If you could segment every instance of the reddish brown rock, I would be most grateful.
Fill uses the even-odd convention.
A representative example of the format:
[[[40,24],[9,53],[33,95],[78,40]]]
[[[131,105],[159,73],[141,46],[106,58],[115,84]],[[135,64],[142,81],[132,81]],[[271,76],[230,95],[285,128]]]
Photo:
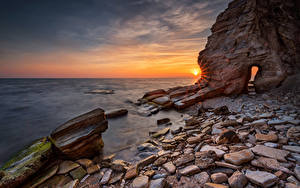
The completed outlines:
[[[224,160],[227,162],[231,163],[235,165],[239,165],[250,161],[254,158],[254,155],[250,150],[246,149],[238,152],[237,152],[226,154],[224,156]]]
[[[264,141],[275,142],[278,140],[278,136],[277,135],[273,133],[267,134],[261,134],[259,133],[255,135],[256,139],[256,140],[260,141]]]

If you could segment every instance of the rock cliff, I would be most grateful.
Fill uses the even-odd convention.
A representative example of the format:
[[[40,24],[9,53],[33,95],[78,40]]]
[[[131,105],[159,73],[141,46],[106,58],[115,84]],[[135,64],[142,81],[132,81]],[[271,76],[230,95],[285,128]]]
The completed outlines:
[[[266,0],[262,1],[256,0],[234,0],[229,4],[227,9],[218,16],[216,22],[211,29],[212,33],[209,37],[205,49],[199,52],[198,63],[202,69],[206,69],[206,74],[209,86],[213,88],[217,86],[224,85],[224,89],[221,94],[237,94],[245,91],[251,74],[251,67],[256,65],[259,69],[254,84],[258,92],[270,89],[279,86],[282,81],[288,76],[299,72],[300,68],[300,2],[296,0],[288,0],[284,1],[276,0]]]

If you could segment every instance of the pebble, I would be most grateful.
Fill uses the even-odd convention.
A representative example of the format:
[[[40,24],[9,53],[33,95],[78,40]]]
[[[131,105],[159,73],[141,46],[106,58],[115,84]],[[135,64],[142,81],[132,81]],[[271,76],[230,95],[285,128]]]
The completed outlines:
[[[148,176],[140,176],[138,177],[137,177],[133,180],[132,184],[132,188],[148,188],[149,184],[149,180]]]
[[[248,181],[245,175],[238,171],[236,171],[228,180],[228,182],[231,188],[242,188],[246,186],[248,182]]]
[[[212,182],[216,183],[218,184],[227,182],[228,178],[226,174],[222,173],[215,173],[211,175],[211,178]]]
[[[255,171],[247,170],[245,175],[251,182],[257,185],[264,187],[270,187],[276,183],[278,179],[275,175],[268,172],[262,171]]]
[[[197,173],[201,170],[200,169],[198,166],[194,165],[189,165],[191,166],[188,166],[180,170],[179,171],[180,174],[183,175],[187,176],[196,174]]]
[[[163,168],[167,170],[166,171],[170,174],[174,174],[176,170],[176,166],[170,161],[171,162],[168,162],[164,164],[163,163]]]

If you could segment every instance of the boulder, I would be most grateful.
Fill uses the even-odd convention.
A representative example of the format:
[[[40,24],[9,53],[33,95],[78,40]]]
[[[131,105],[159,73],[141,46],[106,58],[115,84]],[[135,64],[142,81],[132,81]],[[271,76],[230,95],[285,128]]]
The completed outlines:
[[[101,133],[107,129],[108,125],[105,115],[103,110],[99,108],[79,116],[73,119],[68,121],[54,130],[51,134],[51,140],[57,149],[63,154],[72,159],[78,159],[84,157],[91,157],[99,153],[104,145],[103,141],[101,137]]]
[[[1,170],[3,171],[3,176],[0,181],[0,188],[6,188],[17,187],[34,174],[49,161],[52,153],[52,143],[45,138],[36,141],[27,148],[18,153],[18,154],[2,166]]]

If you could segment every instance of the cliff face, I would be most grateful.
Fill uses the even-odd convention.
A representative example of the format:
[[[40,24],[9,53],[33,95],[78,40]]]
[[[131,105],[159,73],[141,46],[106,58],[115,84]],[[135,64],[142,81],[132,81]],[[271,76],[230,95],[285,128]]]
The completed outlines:
[[[287,0],[283,1],[279,0],[235,0],[229,4],[227,9],[218,16],[216,22],[211,29],[212,35],[208,37],[208,41],[204,50],[199,53],[198,63],[201,67],[206,69],[209,86],[213,88],[224,84],[223,94],[236,94],[244,91],[248,83],[251,73],[251,67],[255,65],[260,67],[254,83],[257,91],[261,91],[276,87],[288,76],[300,71],[300,2],[297,0]]]

